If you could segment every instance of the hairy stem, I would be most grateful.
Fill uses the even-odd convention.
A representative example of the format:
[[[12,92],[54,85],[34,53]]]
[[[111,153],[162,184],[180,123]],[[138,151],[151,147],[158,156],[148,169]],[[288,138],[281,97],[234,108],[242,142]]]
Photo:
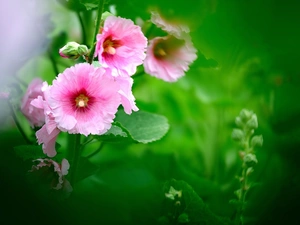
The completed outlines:
[[[96,25],[94,35],[93,41],[91,47],[92,45],[88,58],[88,63],[92,64],[94,57],[95,49],[96,45],[96,41],[97,35],[99,32],[101,22],[101,18],[104,6],[104,0],[99,0],[97,15],[96,21]]]
[[[70,134],[69,137],[69,145],[68,152],[71,159],[70,168],[70,181],[73,186],[76,179],[76,175],[78,166],[80,159],[81,153],[80,149],[81,150],[80,140],[81,136],[80,134]]]
[[[77,14],[78,19],[80,23],[81,29],[82,40],[82,44],[86,45],[87,41],[86,35],[86,31],[84,23],[81,15],[80,12],[75,13]]]

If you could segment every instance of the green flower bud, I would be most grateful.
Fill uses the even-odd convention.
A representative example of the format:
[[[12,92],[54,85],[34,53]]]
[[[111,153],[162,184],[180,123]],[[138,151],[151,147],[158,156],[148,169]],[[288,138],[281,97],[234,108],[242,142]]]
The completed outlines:
[[[76,59],[79,58],[78,48],[80,45],[78,43],[74,42],[68,42],[64,47],[60,48],[59,52],[60,56],[62,56],[64,58]]]
[[[176,195],[177,197],[180,198],[181,198],[182,194],[182,191],[180,190],[178,191],[171,186],[170,187],[169,192],[167,193],[165,193],[166,198],[168,198],[172,200],[175,200]]]
[[[77,49],[79,55],[84,55],[88,54],[89,50],[87,47],[88,46],[83,45],[79,45],[78,47],[78,51]]]
[[[257,155],[251,154],[253,153],[249,153],[245,155],[244,158],[244,162],[247,167],[252,167],[258,163],[256,156]]]
[[[243,190],[239,189],[234,192],[234,193],[237,197],[239,200],[241,197],[242,191]]]
[[[183,213],[179,215],[178,218],[178,222],[181,223],[188,223],[189,221],[189,219],[188,214],[184,213]]]
[[[243,127],[244,125],[244,123],[242,121],[240,117],[236,117],[235,122],[238,127]]]
[[[253,114],[246,124],[246,127],[249,129],[256,129],[258,127],[258,123],[256,114]]]
[[[260,147],[263,145],[263,139],[262,135],[256,135],[252,137],[251,142],[251,146],[252,148],[257,146]]]
[[[253,112],[246,109],[242,109],[239,116],[240,116],[241,120],[244,122],[246,122],[251,119],[251,118],[253,114]]]
[[[245,136],[243,131],[240,129],[238,129],[234,128],[232,134],[232,139],[236,141],[241,141],[243,140]]]
[[[254,170],[253,167],[249,167],[246,172],[246,176],[249,176],[252,172],[253,174]]]

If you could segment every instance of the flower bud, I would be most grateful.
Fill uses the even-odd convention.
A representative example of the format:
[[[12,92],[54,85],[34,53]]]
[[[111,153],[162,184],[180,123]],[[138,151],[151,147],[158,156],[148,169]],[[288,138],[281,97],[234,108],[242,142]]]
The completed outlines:
[[[251,118],[253,114],[253,112],[246,109],[242,109],[239,116],[240,116],[241,120],[244,122],[246,122],[251,119]]]
[[[256,114],[253,114],[246,124],[247,128],[250,129],[256,129],[258,127],[258,123]]]
[[[257,155],[251,154],[253,153],[249,153],[245,155],[244,158],[244,162],[247,167],[252,167],[258,163],[256,156]]]
[[[87,46],[83,45],[79,45],[78,48],[78,54],[80,55],[84,55],[88,54],[89,50],[88,50]]]
[[[242,190],[241,189],[237,189],[239,190],[234,191],[234,194],[238,197],[236,198],[240,199],[242,194]]]
[[[246,172],[246,176],[248,176],[252,173],[253,173],[254,170],[253,167],[249,167]]]
[[[233,129],[232,135],[232,139],[236,141],[242,141],[244,137],[245,136],[243,131],[240,129],[235,129],[237,128]]]
[[[75,59],[79,58],[80,54],[78,52],[78,48],[80,45],[78,43],[74,42],[68,42],[64,47],[60,48],[59,53],[61,57],[66,58]]]
[[[251,146],[252,148],[256,146],[261,147],[263,144],[263,139],[262,135],[256,135],[252,137],[251,142]]]
[[[240,117],[236,117],[235,122],[238,127],[243,127],[244,123],[242,121]]]
[[[243,151],[239,151],[238,154],[241,160],[243,160],[246,153]]]
[[[175,189],[174,189],[171,185],[168,193],[165,193],[166,198],[168,198],[172,200],[175,200],[176,197],[181,198],[182,194],[182,190],[179,190],[179,191]]]

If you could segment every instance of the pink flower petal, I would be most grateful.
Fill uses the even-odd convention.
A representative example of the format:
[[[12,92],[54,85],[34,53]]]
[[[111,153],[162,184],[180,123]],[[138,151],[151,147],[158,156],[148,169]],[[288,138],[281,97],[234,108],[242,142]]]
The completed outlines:
[[[189,69],[189,65],[197,58],[196,52],[198,51],[193,47],[192,42],[188,39],[178,39],[175,37],[170,35],[166,37],[157,37],[149,41],[149,45],[147,51],[147,55],[144,62],[144,66],[145,72],[151,75],[168,82],[173,82],[177,81],[180,77],[184,76],[186,71]]]
[[[119,91],[119,87],[110,73],[103,68],[95,68],[91,65],[87,63],[81,63],[67,69],[62,73],[53,81],[53,85],[47,90],[48,101],[49,105],[52,110],[54,120],[58,129],[71,133],[78,133],[86,136],[90,134],[103,134],[110,128],[121,101],[118,91]]]
[[[126,76],[134,74],[137,66],[142,64],[145,57],[145,52],[147,45],[147,40],[142,32],[140,27],[134,24],[131,20],[113,16],[106,17],[106,19],[103,26],[102,33],[97,35],[97,42],[96,47],[95,56],[98,56],[99,63],[104,67],[113,70],[113,73],[122,76]]]
[[[44,111],[42,108],[35,107],[35,106],[31,104],[32,101],[38,97],[39,97],[43,98],[43,94],[42,89],[43,82],[40,78],[36,78],[31,81],[31,82],[28,87],[26,92],[22,99],[21,110],[21,111],[25,116],[28,120],[32,128],[33,127],[38,127],[42,126],[45,122],[45,118]]]
[[[55,147],[56,139],[60,131],[59,129],[55,129],[50,133],[47,131],[46,124],[43,127],[36,132],[36,136],[39,144],[42,144],[43,142],[42,149],[43,147],[43,152],[49,157],[54,157],[57,153]]]

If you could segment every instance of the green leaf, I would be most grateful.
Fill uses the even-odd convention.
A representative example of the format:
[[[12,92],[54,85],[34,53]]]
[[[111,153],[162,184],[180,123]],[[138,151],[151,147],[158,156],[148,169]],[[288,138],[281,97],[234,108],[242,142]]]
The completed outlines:
[[[128,133],[126,129],[122,128],[122,127],[119,123],[115,123],[105,134],[98,136],[94,136],[96,139],[104,142],[111,143],[119,143],[132,142],[133,140],[129,133]]]
[[[192,224],[208,224],[215,225],[228,224],[232,224],[228,218],[223,218],[216,215],[209,209],[202,199],[193,189],[191,186],[184,181],[178,181],[174,179],[166,182],[164,186],[164,193],[168,193],[171,187],[179,191],[182,191],[182,195],[174,200],[167,201],[173,203],[168,205],[169,208],[167,214],[170,212],[174,212],[174,207],[180,210],[180,214],[177,219],[179,223],[184,223],[189,222]]]
[[[45,157],[45,153],[44,155],[41,145],[35,146],[37,145],[22,145],[14,147],[15,152],[17,156],[21,157],[25,162],[25,160],[34,159],[43,158]]]
[[[88,11],[89,10],[99,7],[98,6],[99,0],[80,0],[80,3],[84,5]]]
[[[166,134],[169,128],[169,125],[166,117],[159,115],[139,110],[138,112],[134,112],[130,115],[125,114],[123,111],[119,111],[116,116],[116,122],[120,124],[124,129],[126,129],[132,138],[134,140],[141,143],[147,143],[159,140]]]

